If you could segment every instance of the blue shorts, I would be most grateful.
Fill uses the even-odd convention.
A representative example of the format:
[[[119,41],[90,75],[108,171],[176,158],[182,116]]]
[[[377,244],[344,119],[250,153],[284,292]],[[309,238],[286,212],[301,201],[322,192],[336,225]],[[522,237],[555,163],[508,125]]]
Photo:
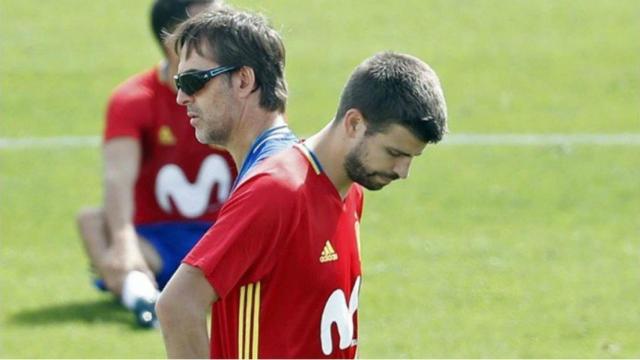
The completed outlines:
[[[160,289],[163,289],[184,258],[197,242],[212,225],[212,223],[204,222],[172,222],[168,223],[148,224],[136,226],[136,230],[139,236],[147,240],[149,244],[153,246],[162,260],[162,268],[160,272],[156,274],[156,280]],[[103,279],[95,279],[95,286],[106,291]]]

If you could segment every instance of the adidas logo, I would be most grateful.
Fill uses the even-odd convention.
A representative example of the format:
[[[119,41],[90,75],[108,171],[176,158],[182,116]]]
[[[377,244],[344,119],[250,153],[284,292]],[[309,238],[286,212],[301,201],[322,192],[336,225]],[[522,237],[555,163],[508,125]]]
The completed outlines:
[[[169,126],[165,125],[162,125],[158,131],[158,142],[162,145],[168,146],[171,145],[175,145],[176,143],[176,139]]]
[[[321,263],[324,263],[332,261],[336,261],[338,258],[338,254],[336,253],[329,240],[327,240],[321,255],[319,259]]]

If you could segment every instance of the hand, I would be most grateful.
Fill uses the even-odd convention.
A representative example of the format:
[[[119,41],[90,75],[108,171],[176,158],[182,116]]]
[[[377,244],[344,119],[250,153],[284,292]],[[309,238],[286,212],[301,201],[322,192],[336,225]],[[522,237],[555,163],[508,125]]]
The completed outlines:
[[[154,275],[147,264],[137,244],[132,246],[122,248],[114,246],[108,249],[106,253],[98,267],[99,273],[103,279],[108,290],[118,296],[121,296],[123,285],[125,278],[130,271],[135,270],[141,271],[148,276],[156,287],[157,286]]]

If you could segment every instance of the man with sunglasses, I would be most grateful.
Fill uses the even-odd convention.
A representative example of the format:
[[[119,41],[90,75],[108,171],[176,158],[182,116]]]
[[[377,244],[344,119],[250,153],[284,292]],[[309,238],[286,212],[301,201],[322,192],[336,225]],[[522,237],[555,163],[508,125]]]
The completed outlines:
[[[287,86],[284,78],[285,50],[280,36],[263,17],[227,8],[205,13],[198,17],[198,23],[188,22],[177,30],[175,51],[180,54],[179,72],[174,78],[178,90],[177,102],[186,106],[191,125],[195,128],[197,141],[224,147],[229,151],[239,169],[238,176],[232,188],[236,187],[256,164],[277,152],[290,147],[298,141],[286,123],[284,115],[287,95]]]
[[[103,149],[104,169],[104,205],[99,208],[88,208],[81,210],[77,217],[81,236],[92,265],[98,276],[95,285],[121,298],[125,306],[134,311],[138,323],[146,328],[157,324],[153,304],[160,288],[164,287],[184,256],[214,222],[223,203],[228,196],[237,172],[231,156],[221,148],[201,144],[195,138],[185,108],[175,103],[176,90],[173,78],[177,71],[178,57],[163,40],[181,21],[210,7],[220,7],[220,1],[204,0],[155,0],[151,9],[151,23],[154,35],[165,57],[158,66],[132,77],[118,87],[111,96],[107,112]]]
[[[258,165],[240,182],[223,208],[217,222],[188,254],[160,296],[157,308],[168,356],[178,358],[350,358],[356,357],[358,341],[357,314],[361,276],[359,226],[362,214],[363,194],[361,186],[371,190],[381,189],[394,180],[407,177],[412,159],[421,154],[427,144],[440,142],[447,128],[445,100],[438,78],[429,66],[413,56],[381,52],[358,66],[345,86],[335,118],[323,129],[306,141],[267,159]],[[190,19],[177,30],[177,45],[181,50],[180,69],[187,71],[213,68],[210,73],[226,71],[218,66],[237,66],[243,70],[209,85],[208,112],[219,114],[223,108],[234,114],[244,114],[258,99],[251,101],[256,78],[251,68],[225,59],[217,41],[201,41],[193,35],[194,29],[205,29],[215,16],[207,14]],[[223,117],[203,119],[205,104],[180,91],[177,99],[188,105],[199,139],[226,143],[234,155],[234,147],[239,147],[233,132],[224,132],[224,124],[235,126],[241,118]],[[211,340],[206,332],[208,307],[212,307]],[[199,54],[209,54],[211,59],[202,58]]]

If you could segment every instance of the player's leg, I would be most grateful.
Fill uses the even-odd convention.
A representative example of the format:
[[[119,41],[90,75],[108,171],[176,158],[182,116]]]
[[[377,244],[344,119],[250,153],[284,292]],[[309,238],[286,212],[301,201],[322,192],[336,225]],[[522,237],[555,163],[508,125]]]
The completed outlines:
[[[95,207],[88,207],[80,210],[76,217],[78,227],[81,239],[92,266],[95,270],[110,246],[110,238],[105,215],[103,208]],[[146,263],[154,274],[159,273],[162,268],[162,259],[154,247],[143,237],[139,236],[139,246]]]
[[[153,268],[156,275],[156,279],[161,290],[176,270],[185,256],[210,227],[213,223],[205,222],[173,222],[169,223],[152,224],[137,226],[136,229],[141,238],[144,238],[148,246],[154,249],[159,258],[159,266]]]
[[[109,246],[109,240],[108,229],[105,221],[103,209],[98,207],[88,207],[80,210],[76,216],[76,220],[81,239],[93,270],[97,272],[98,268],[96,264],[100,263]]]
[[[137,231],[139,248],[147,265],[155,276],[154,282],[143,273],[135,270],[128,273],[124,280],[121,295],[121,300],[124,306],[133,312],[137,324],[146,328],[152,328],[157,327],[158,323],[155,311],[155,303],[159,294],[158,283],[158,274],[163,267],[163,262],[160,255],[154,246]]]
[[[138,225],[136,231],[140,240],[140,247],[149,266],[156,276],[156,282],[160,289],[164,287],[185,256],[200,238],[210,227],[211,223],[177,222],[179,223],[165,223]],[[158,324],[155,312],[155,302],[157,298],[158,290],[152,287],[147,277],[140,272],[134,271],[127,275],[124,284],[122,294],[122,302],[126,307],[134,312],[138,324],[144,327],[154,327]]]
[[[157,275],[161,271],[163,267],[163,263],[162,259],[160,255],[156,249],[149,241],[139,234],[138,233],[138,237],[140,249],[147,264],[153,273]]]
[[[111,244],[109,231],[104,210],[98,207],[90,207],[81,209],[76,216],[76,220],[81,239],[90,262],[93,269],[98,270],[97,264],[101,262]],[[154,247],[145,239],[139,235],[139,246],[146,263],[154,274],[158,274],[162,268],[162,259]],[[104,290],[99,280],[96,285],[100,288]]]
[[[154,327],[157,322],[154,310],[154,304],[158,291],[154,283],[142,273],[137,271],[132,271],[126,276],[121,293],[120,299],[125,307],[134,312],[137,323],[145,327]],[[95,207],[91,208],[83,208],[77,215],[76,219],[81,239],[93,269],[98,270],[97,264],[101,262],[111,244],[105,213],[102,208]],[[157,274],[163,267],[161,256],[149,242],[138,234],[139,246],[145,261],[153,273]],[[95,279],[94,284],[102,290],[107,290],[102,279]]]

